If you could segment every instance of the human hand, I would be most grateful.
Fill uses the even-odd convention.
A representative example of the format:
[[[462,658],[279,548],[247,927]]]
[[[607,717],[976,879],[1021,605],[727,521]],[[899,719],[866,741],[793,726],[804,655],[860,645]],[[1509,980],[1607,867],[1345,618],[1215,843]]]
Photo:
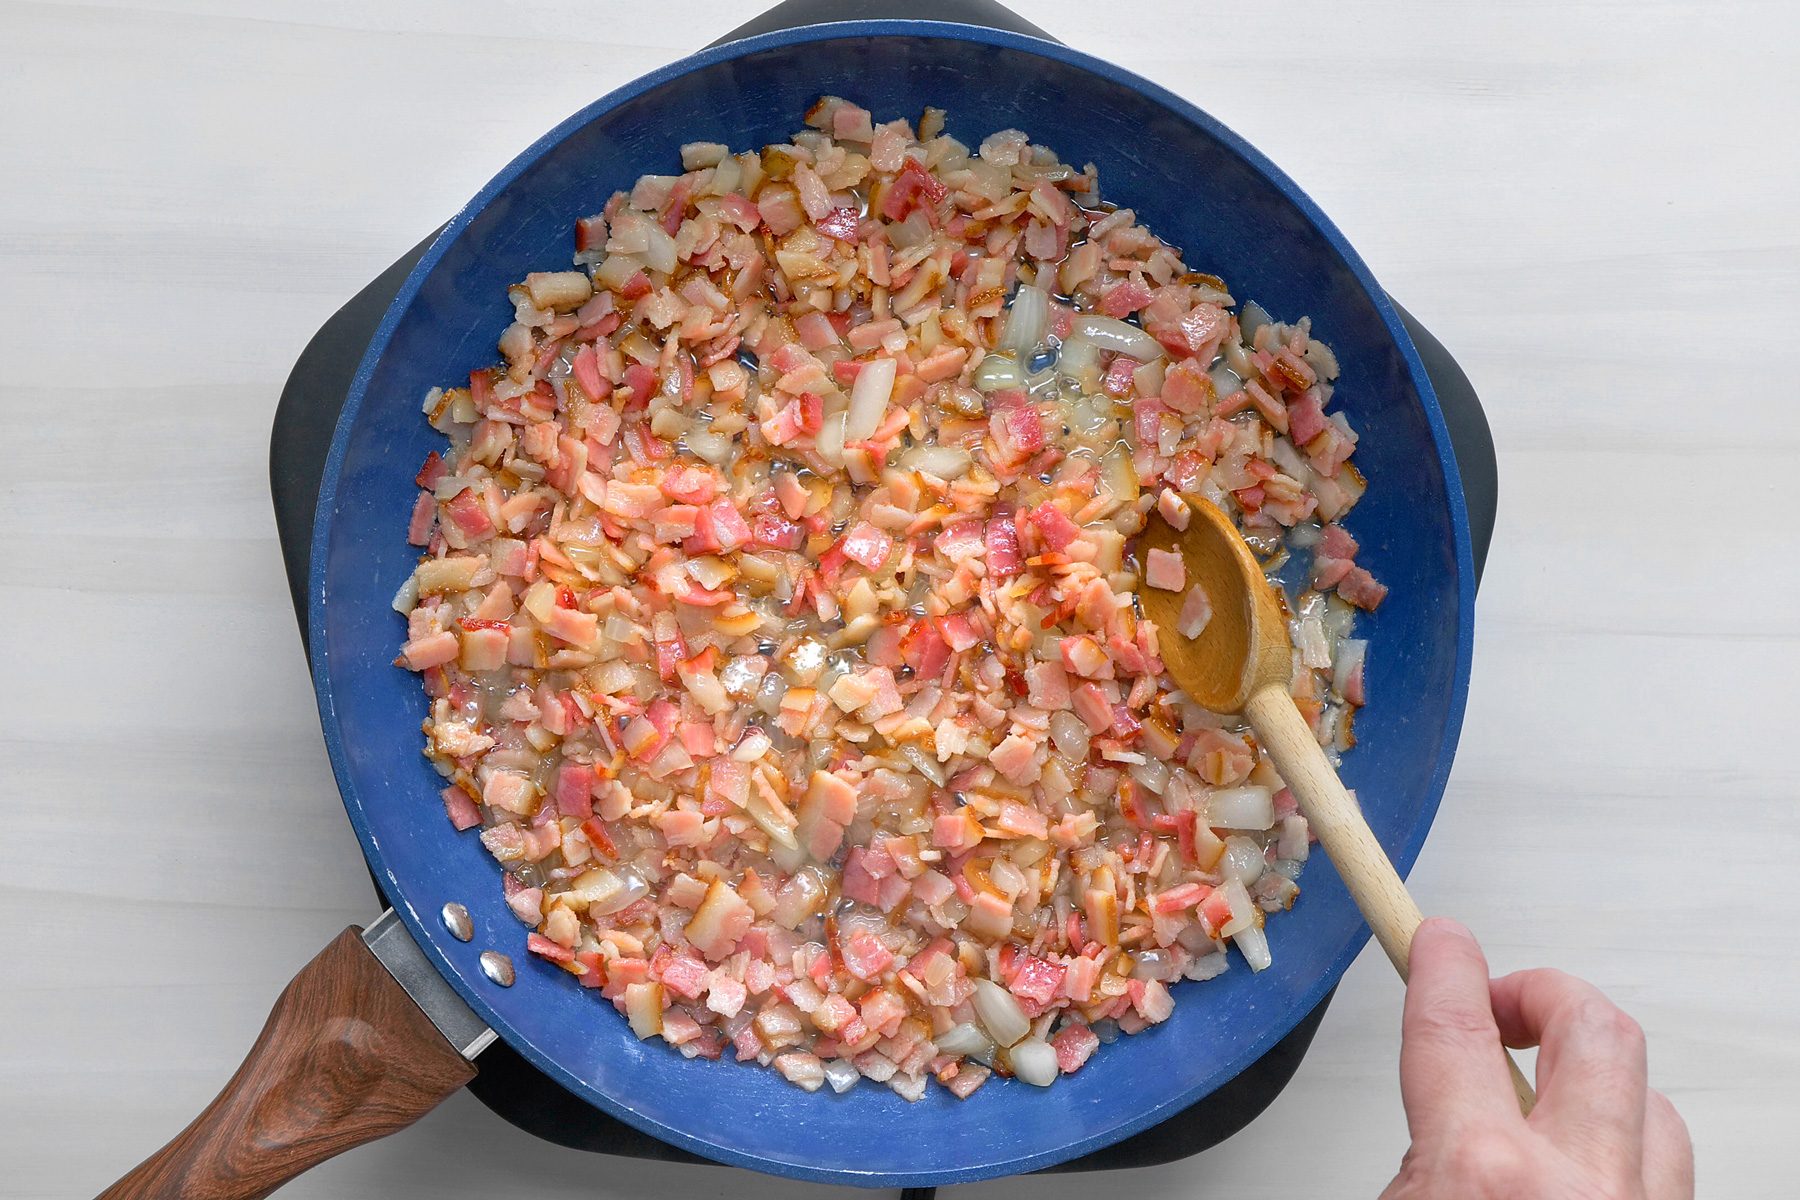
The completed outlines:
[[[1402,1092],[1412,1143],[1382,1200],[1514,1200],[1691,1200],[1694,1194],[1692,1147],[1683,1120],[1664,1096],[1648,1088],[1645,1043],[1641,1028],[1592,985],[1556,970],[1525,970],[1491,981],[1483,953],[1465,927],[1436,917],[1421,925],[1412,942],[1400,1064]],[[1538,1047],[1536,1107],[1529,1118],[1521,1116],[1501,1046]]]

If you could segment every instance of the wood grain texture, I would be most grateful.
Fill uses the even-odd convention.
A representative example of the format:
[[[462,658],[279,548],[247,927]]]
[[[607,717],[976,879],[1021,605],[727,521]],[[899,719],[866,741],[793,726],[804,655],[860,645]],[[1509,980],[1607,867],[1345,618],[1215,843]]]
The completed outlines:
[[[1244,713],[1282,777],[1296,797],[1298,805],[1395,970],[1404,981],[1409,977],[1411,944],[1424,916],[1363,816],[1356,799],[1348,793],[1292,699],[1284,681],[1262,687],[1251,695]],[[1511,1053],[1502,1050],[1521,1111],[1528,1117],[1536,1103],[1536,1092]]]
[[[439,1032],[370,951],[354,926],[344,931],[299,972],[277,1000],[262,1031],[239,1068],[212,1103],[174,1139],[101,1194],[101,1200],[257,1200],[328,1158],[411,1125],[474,1077],[475,1069]]]
[[[1752,748],[1791,743],[1800,636],[1784,612],[1800,589],[1800,551],[1785,502],[1800,423],[1786,384],[1744,384],[1746,342],[1765,364],[1799,323],[1800,7],[1787,0],[1293,0],[1247,54],[1241,4],[1014,0],[1041,27],[1186,96],[1255,144],[1310,192],[1390,290],[1456,354],[1482,396],[1499,450],[1501,514],[1479,602],[1470,708],[1443,806],[1408,884],[1421,906],[1477,928],[1496,971],[1555,965],[1595,981],[1646,1027],[1652,1076],[1691,1124],[1704,1193],[1736,1200],[1789,1200],[1800,1103],[1800,766]],[[268,429],[286,371],[320,322],[543,132],[592,99],[728,30],[746,14],[736,0],[597,6],[589,0],[84,0],[0,3],[0,359],[0,615],[10,635],[0,670],[0,943],[0,1198],[36,1200],[95,1194],[208,1102],[267,1016],[269,1000],[336,930],[378,911],[328,769],[276,547],[265,478]],[[1377,1196],[1408,1144],[1396,1077],[1400,985],[1373,946],[1350,970],[1297,1078],[1263,1118],[1203,1157],[1118,1178],[1032,1177],[948,1190],[945,1200],[1077,1200],[1110,1188],[1147,1200]],[[461,1092],[409,1130],[319,1166],[280,1192],[283,1200],[627,1199],[848,1200],[863,1194],[725,1171],[601,1159],[531,1139]]]
[[[1167,520],[1161,503],[1150,512],[1135,553],[1147,578],[1151,551],[1177,554],[1185,570],[1182,588],[1145,587],[1138,593],[1143,615],[1160,629],[1159,654],[1173,683],[1200,705],[1226,715],[1241,713],[1252,727],[1375,937],[1403,981],[1410,978],[1410,946],[1423,918],[1419,908],[1290,694],[1294,667],[1288,608],[1229,515],[1199,494],[1183,496],[1185,511],[1176,513],[1179,528]],[[1193,637],[1183,635],[1181,617],[1190,587],[1206,595],[1212,614]],[[1534,1089],[1511,1054],[1504,1054],[1521,1112],[1529,1116],[1537,1100]]]

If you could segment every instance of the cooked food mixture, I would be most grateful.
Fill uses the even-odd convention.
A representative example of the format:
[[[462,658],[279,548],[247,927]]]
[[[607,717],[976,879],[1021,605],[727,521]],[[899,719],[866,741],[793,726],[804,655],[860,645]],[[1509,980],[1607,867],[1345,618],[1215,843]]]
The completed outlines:
[[[1365,644],[1350,637],[1353,612],[1383,598],[1339,521],[1364,489],[1349,459],[1358,436],[1329,405],[1338,364],[1307,328],[1242,305],[1124,210],[1101,203],[1095,177],[1008,129],[971,148],[944,133],[942,112],[878,124],[856,104],[824,98],[791,143],[736,154],[714,143],[681,147],[682,174],[644,177],[575,225],[576,269],[532,274],[510,290],[516,318],[498,339],[503,362],[426,397],[425,414],[450,443],[425,461],[409,536],[425,555],[395,601],[409,625],[398,663],[421,674],[432,705],[424,730],[450,819],[493,852],[529,947],[619,1008],[640,1038],[659,1036],[688,1055],[757,1060],[808,1090],[872,1079],[917,1100],[932,1079],[966,1097],[997,1071],[1040,1086],[1080,1069],[1100,1044],[1168,1018],[1174,981],[1218,975],[1233,940],[1252,971],[1271,962],[1263,918],[1293,904],[1309,841],[1306,823],[1246,729],[1186,701],[1162,674],[1158,640],[1202,630],[1211,605],[1172,555],[1136,561],[1130,540],[1153,505],[1180,525],[1195,494],[1226,508],[1289,591],[1296,651],[1292,692],[1330,749],[1349,746]],[[1138,616],[1133,593],[1145,586],[1185,592],[1181,630],[1158,630]]]

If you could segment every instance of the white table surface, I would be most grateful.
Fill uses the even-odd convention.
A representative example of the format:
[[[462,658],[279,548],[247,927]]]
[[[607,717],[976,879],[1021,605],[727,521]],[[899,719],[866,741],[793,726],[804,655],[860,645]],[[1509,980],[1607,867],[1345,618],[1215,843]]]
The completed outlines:
[[[1800,564],[1788,474],[1800,445],[1791,356],[1800,316],[1800,8],[1785,2],[1481,3],[1316,0],[1273,6],[1018,1],[1046,29],[1188,96],[1259,145],[1329,211],[1387,286],[1454,350],[1482,394],[1500,452],[1501,512],[1479,610],[1474,682],[1457,770],[1413,882],[1424,908],[1462,916],[1484,937],[1497,970],[1555,964],[1593,978],[1648,1028],[1654,1077],[1691,1123],[1704,1195],[1791,1197],[1800,1106],[1800,846],[1793,747]],[[8,3],[0,3],[0,563],[0,748],[0,1197],[89,1196],[173,1133],[214,1095],[291,973],[344,924],[373,916],[364,868],[327,768],[278,554],[264,464],[270,423],[285,374],[312,332],[344,299],[456,208],[515,152],[592,97],[703,44],[750,14],[726,2],[179,2]],[[1295,1082],[1254,1127],[1198,1159],[1114,1178],[1038,1177],[956,1189],[958,1197],[1075,1197],[1106,1187],[1153,1197],[1374,1197],[1407,1145],[1394,1074],[1400,987],[1373,949],[1351,969]],[[648,1165],[555,1149],[510,1128],[465,1093],[402,1134],[326,1165],[282,1193],[299,1197],[825,1196],[828,1191],[717,1168]]]

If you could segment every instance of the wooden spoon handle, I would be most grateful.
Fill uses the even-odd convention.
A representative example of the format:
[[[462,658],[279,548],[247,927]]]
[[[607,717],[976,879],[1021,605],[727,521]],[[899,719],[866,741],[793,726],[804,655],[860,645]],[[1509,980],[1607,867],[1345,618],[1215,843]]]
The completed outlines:
[[[364,944],[358,929],[351,926],[302,969],[278,998],[265,1026],[241,1066],[208,1108],[174,1139],[101,1195],[103,1200],[257,1200],[328,1157],[409,1126],[474,1077],[475,1069],[437,1029]]]
[[[1244,713],[1281,776],[1296,797],[1299,807],[1341,876],[1369,926],[1403,980],[1407,978],[1411,941],[1423,918],[1420,910],[1351,795],[1347,792],[1284,685],[1268,685],[1251,694]],[[1522,1111],[1528,1114],[1535,1103],[1535,1092],[1510,1054],[1505,1055]]]

